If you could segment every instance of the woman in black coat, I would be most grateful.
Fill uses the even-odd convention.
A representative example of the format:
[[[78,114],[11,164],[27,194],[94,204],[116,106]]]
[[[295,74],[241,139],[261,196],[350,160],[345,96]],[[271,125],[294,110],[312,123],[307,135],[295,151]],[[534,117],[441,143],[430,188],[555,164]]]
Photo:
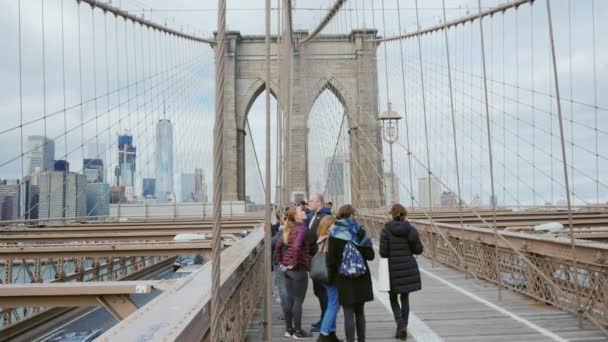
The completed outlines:
[[[374,300],[370,270],[367,261],[373,260],[375,255],[371,241],[362,226],[352,218],[355,212],[354,208],[350,205],[344,205],[339,210],[337,216],[338,220],[330,233],[327,257],[328,277],[331,284],[337,287],[339,303],[343,308],[346,340],[350,342],[355,341],[355,330],[358,341],[365,342],[365,326],[364,303]],[[338,270],[342,262],[342,258],[345,247],[351,241],[364,259],[365,273],[358,277],[354,278],[341,275]]]
[[[420,290],[421,286],[420,272],[414,255],[420,255],[423,251],[423,247],[418,232],[414,226],[405,219],[407,214],[405,207],[400,204],[394,204],[391,209],[392,221],[386,223],[381,234],[380,243],[380,255],[384,258],[388,258],[389,267],[390,289],[389,295],[392,309],[397,326],[395,337],[404,340],[407,338],[407,328],[409,313],[409,293]],[[401,303],[399,303],[398,297],[400,298]]]

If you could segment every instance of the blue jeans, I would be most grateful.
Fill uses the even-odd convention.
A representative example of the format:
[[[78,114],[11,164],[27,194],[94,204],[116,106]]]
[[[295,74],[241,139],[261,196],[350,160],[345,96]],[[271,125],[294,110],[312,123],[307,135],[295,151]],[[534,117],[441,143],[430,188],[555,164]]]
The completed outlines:
[[[277,288],[280,300],[281,300],[281,305],[287,301],[287,294],[285,278],[285,272],[281,270],[281,269],[278,265],[274,268],[275,280],[275,284]]]
[[[329,285],[324,285],[327,295],[327,308],[323,317],[320,330],[320,333],[324,335],[328,335],[332,332],[336,332],[336,323],[337,315],[339,310],[338,295],[338,291],[337,287]]]

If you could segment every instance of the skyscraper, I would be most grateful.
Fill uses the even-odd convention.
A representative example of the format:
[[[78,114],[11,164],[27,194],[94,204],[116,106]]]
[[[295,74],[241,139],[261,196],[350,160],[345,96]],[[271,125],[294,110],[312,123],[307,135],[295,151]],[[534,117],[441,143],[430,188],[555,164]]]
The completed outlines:
[[[340,205],[350,201],[350,175],[349,164],[344,157],[344,155],[337,155],[334,157],[327,158],[325,162],[325,170],[327,177],[326,181],[327,183],[326,196],[325,200],[333,202],[336,205]]]
[[[102,159],[84,159],[83,163],[84,167],[83,172],[87,178],[87,182],[91,183],[98,182],[104,182],[104,165]]]
[[[0,220],[19,220],[19,190],[20,186],[12,184],[0,184]]]
[[[38,170],[41,171],[53,170],[54,166],[55,148],[55,143],[44,136],[29,136],[27,139],[27,175],[31,175]]]
[[[118,163],[120,172],[118,179],[119,186],[134,186],[134,179],[136,168],[136,149],[134,146],[133,139],[132,135],[127,134],[123,134],[118,136],[118,145],[119,151],[118,155],[119,159]]]
[[[156,195],[158,203],[166,203],[169,196],[170,198],[174,193],[173,164],[173,124],[167,119],[162,119],[157,123],[156,130],[156,153],[155,157],[156,179]]]
[[[399,179],[396,175],[393,180],[393,174],[387,171],[384,175],[385,185],[384,183],[385,190],[384,195],[385,193],[385,202],[387,205],[393,203],[399,203],[400,199],[399,190],[400,186]],[[393,190],[391,192],[391,186],[393,186]]]
[[[20,185],[19,212],[20,218],[28,220],[29,219],[38,219],[39,203],[39,196],[40,192],[38,186],[34,185],[30,177],[28,175],[23,181]]]
[[[204,170],[200,168],[196,168],[195,171],[195,201],[204,203],[208,202],[207,193],[207,187]]]
[[[195,201],[195,174],[181,174],[180,190],[181,196],[180,198],[182,202],[191,202]]]
[[[87,202],[87,193],[86,188],[87,184],[85,176],[74,172],[52,171],[47,171],[35,175],[36,183],[40,189],[39,214],[39,218],[44,219],[50,218],[73,217],[81,217],[86,216]]]
[[[418,206],[426,208],[435,207],[440,205],[441,195],[441,184],[438,178],[434,176],[419,178],[418,183]],[[431,194],[429,199],[429,181],[430,182]]]
[[[87,216],[104,217],[109,216],[110,212],[110,188],[109,184],[105,183],[98,182],[96,183],[89,183],[86,185],[87,189],[86,205],[87,209]]]
[[[98,159],[102,161],[101,165],[106,169],[109,165],[107,156],[108,152],[106,149],[106,144],[102,143],[94,142],[87,144],[87,150],[86,159]],[[102,171],[102,181],[109,182],[105,179],[110,179],[110,175],[106,175],[106,171],[104,168]]]
[[[156,179],[152,178],[144,178],[143,181],[142,191],[142,195],[144,198],[149,197],[155,197],[156,193]]]

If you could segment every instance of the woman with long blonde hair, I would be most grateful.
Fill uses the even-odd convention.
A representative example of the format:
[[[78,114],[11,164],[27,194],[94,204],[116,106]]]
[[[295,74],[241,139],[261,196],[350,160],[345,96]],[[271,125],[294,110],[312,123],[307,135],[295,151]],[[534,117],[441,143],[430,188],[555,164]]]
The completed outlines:
[[[306,293],[308,285],[309,254],[306,242],[307,229],[305,224],[306,216],[305,212],[299,207],[292,207],[288,211],[281,239],[279,239],[275,247],[276,260],[284,274],[285,284],[287,295],[286,299],[282,304],[285,317],[286,325],[285,337],[292,337],[296,339],[303,338],[308,338],[312,336],[303,330],[301,325],[302,317],[302,306]]]
[[[318,341],[334,342],[335,341],[340,341],[336,335],[336,320],[339,309],[338,296],[338,290],[336,286],[328,282],[324,285],[327,295],[327,308],[321,322],[320,331],[320,335]],[[318,251],[327,254],[328,249],[329,235],[331,230],[336,222],[336,218],[329,215],[324,217],[323,217],[319,223],[317,232],[319,237],[317,241]]]

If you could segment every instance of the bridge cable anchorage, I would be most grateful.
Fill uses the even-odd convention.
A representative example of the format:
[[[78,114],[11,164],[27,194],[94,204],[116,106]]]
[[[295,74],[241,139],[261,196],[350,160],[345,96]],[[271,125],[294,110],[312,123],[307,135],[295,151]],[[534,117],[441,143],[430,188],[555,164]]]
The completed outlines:
[[[572,206],[570,194],[569,180],[566,149],[565,144],[565,139],[563,117],[562,113],[557,64],[553,28],[551,6],[549,0],[546,0],[546,4],[548,23],[549,36],[551,49],[552,65],[554,79],[554,83],[556,95],[556,101],[559,119],[560,138],[564,177],[564,188],[566,197],[568,212],[568,221],[572,253],[572,264],[576,289],[576,313],[578,317],[579,328],[583,327],[582,317],[585,312],[581,306],[581,301],[580,294],[582,286],[579,280],[578,260],[574,232],[572,213]],[[587,314],[588,318],[595,319]]]
[[[379,42],[386,42],[403,39],[411,38],[441,30],[469,22],[473,22],[477,19],[487,16],[491,16],[494,14],[505,11],[512,8],[516,8],[527,3],[532,3],[536,0],[514,0],[489,9],[482,10],[481,13],[473,14],[442,24],[436,25],[423,29],[418,27],[416,31],[408,33],[392,36],[376,39]]]
[[[214,139],[214,174],[213,215],[212,266],[212,285],[210,341],[221,341],[220,320],[220,295],[221,229],[223,178],[223,168],[224,158],[223,154],[224,142],[224,90],[225,68],[226,10],[226,0],[218,0],[218,21],[216,55],[216,101],[215,116]]]

